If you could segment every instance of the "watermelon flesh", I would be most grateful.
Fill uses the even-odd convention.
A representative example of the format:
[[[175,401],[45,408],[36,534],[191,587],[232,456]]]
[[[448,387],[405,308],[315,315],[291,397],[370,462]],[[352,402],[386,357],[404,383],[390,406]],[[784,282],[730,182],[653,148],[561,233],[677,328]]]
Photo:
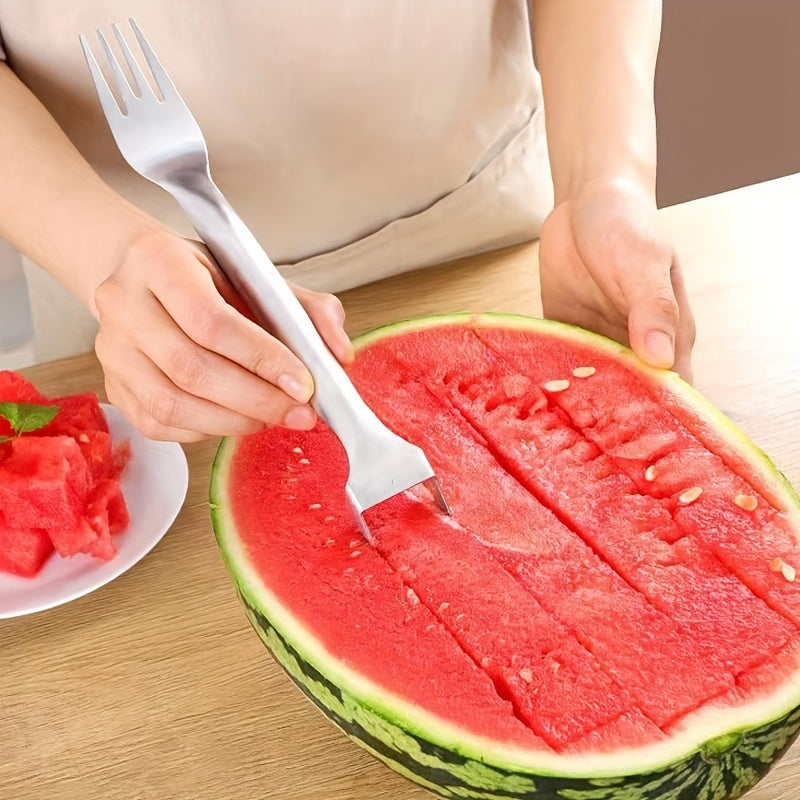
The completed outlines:
[[[696,706],[704,699],[733,685],[732,678],[724,672],[709,673],[698,649],[682,635],[677,625],[653,607],[580,538],[496,461],[486,444],[464,445],[471,428],[445,407],[425,408],[425,389],[419,383],[407,384],[394,394],[394,402],[383,416],[391,426],[397,419],[408,419],[404,431],[416,441],[425,441],[439,479],[443,482],[454,516],[492,548],[510,575],[573,632],[580,644],[591,652],[603,653],[610,677],[620,678],[629,692],[635,693],[640,709],[658,725]],[[484,476],[483,486],[470,489],[460,479],[468,470]],[[614,646],[620,634],[620,620],[629,625],[627,650]],[[451,584],[449,558],[439,562]],[[418,414],[427,420],[420,429],[413,421]],[[412,540],[428,542],[424,530]],[[520,607],[506,594],[507,607]],[[384,542],[383,529],[379,527],[378,547]],[[661,659],[660,668],[650,669],[654,659]],[[486,546],[483,555],[476,553],[474,562],[486,558]],[[641,653],[655,653],[643,662]],[[519,519],[527,520],[524,527],[519,526]],[[364,385],[365,397],[371,391]]]
[[[130,455],[127,443],[113,446],[105,417],[95,394],[87,393],[48,399],[22,376],[10,371],[0,371],[0,401],[58,406],[59,410],[53,420],[43,427],[0,444],[0,570],[30,578],[37,573],[54,549],[63,557],[81,553],[108,560],[117,552],[112,538],[126,528],[129,520],[126,504],[119,485],[119,479]],[[8,422],[0,417],[0,436],[11,436],[13,432]]]
[[[54,549],[51,539],[46,530],[26,527],[18,528],[11,526],[6,520],[4,515],[0,512],[0,571],[6,572],[24,577],[33,577],[39,571]]]
[[[317,662],[377,687],[392,701],[423,714],[437,742],[460,735],[507,753],[509,760],[562,764],[566,773],[587,768],[593,756],[640,751],[619,774],[647,765],[647,753],[685,754],[708,738],[728,733],[709,722],[732,713],[736,728],[783,691],[800,668],[800,585],[775,563],[800,566],[796,501],[767,469],[755,468],[747,447],[738,447],[621,351],[540,323],[497,324],[475,320],[412,324],[393,335],[377,335],[360,350],[350,376],[370,406],[395,432],[424,447],[454,513],[444,518],[420,486],[366,512],[375,546],[363,541],[345,500],[346,458],[337,440],[322,422],[310,433],[274,429],[235,441],[215,471],[224,518],[215,516],[215,528],[246,605],[278,607],[285,637],[322,647]],[[733,782],[708,798],[739,796]],[[781,748],[799,726],[781,728]]]
[[[255,471],[266,471],[272,480],[255,482],[241,497],[241,514],[260,517],[265,507],[275,507],[276,536],[263,539],[257,536],[248,550],[256,570],[270,586],[278,587],[299,618],[324,630],[324,645],[333,652],[344,653],[347,666],[363,673],[376,665],[372,648],[376,641],[390,642],[392,651],[380,671],[382,686],[403,694],[409,685],[415,686],[413,699],[429,698],[431,712],[466,724],[469,719],[481,720],[504,741],[546,746],[509,711],[509,705],[496,694],[492,680],[454,643],[452,638],[396,571],[360,535],[343,494],[321,485],[311,463],[325,464],[333,482],[342,489],[347,476],[347,462],[339,442],[322,425],[302,437],[283,429],[276,429],[271,437],[249,437],[243,441],[230,479],[245,481]],[[347,606],[358,606],[358,624],[337,624]]]

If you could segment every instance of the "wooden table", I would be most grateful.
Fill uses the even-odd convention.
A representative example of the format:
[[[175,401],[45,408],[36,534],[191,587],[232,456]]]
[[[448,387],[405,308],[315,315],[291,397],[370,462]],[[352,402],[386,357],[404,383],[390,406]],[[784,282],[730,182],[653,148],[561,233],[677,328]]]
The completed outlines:
[[[343,738],[301,695],[273,663],[245,621],[213,541],[206,499],[213,443],[186,447],[192,474],[186,504],[170,532],[146,559],[113,583],[81,599],[47,612],[0,622],[0,799],[9,800],[420,800],[431,796],[394,774]],[[768,451],[796,485],[800,485],[800,253],[796,231],[800,221],[800,179],[798,175],[663,210],[682,256],[699,329],[695,360],[696,385]],[[357,289],[343,294],[352,333],[413,314],[460,310],[500,310],[539,314],[535,243]],[[32,367],[27,373],[45,391],[61,393],[102,388],[101,374],[93,355]],[[795,800],[800,792],[800,743],[748,798],[752,800]]]

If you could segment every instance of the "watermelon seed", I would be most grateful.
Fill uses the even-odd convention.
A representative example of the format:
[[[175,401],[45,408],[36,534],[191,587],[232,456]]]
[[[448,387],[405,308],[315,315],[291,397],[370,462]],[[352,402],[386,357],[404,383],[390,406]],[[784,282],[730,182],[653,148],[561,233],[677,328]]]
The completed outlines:
[[[85,433],[81,433],[78,437],[78,441],[82,443],[87,443],[89,442],[89,438],[87,434]]]
[[[794,582],[796,578],[796,571],[794,567],[784,562],[781,568],[781,573],[785,579],[789,582]]]
[[[357,557],[361,555],[361,551],[357,550],[353,550],[350,554],[349,558],[350,557],[352,558]]]
[[[703,489],[697,485],[686,490],[679,496],[678,501],[682,504],[687,505],[693,502],[703,493]]]
[[[349,546],[351,549],[357,547],[361,545],[362,541],[361,539],[354,539],[349,542]]]
[[[305,465],[309,465],[310,463],[310,461],[306,458],[301,458],[298,463]]]
[[[328,547],[333,546],[335,543],[335,539],[331,538],[330,538],[325,541],[324,545]]]
[[[559,380],[553,380],[546,382],[543,386],[544,389],[550,392],[558,392],[566,390],[570,384],[569,380],[563,379]]]
[[[774,572],[781,572],[784,565],[782,558],[776,557],[769,562],[769,569]]]
[[[650,465],[645,472],[645,480],[651,482],[655,480],[656,476],[655,467],[654,465]]]
[[[303,454],[303,449],[298,446],[299,447],[294,447],[292,451],[293,453],[301,455]]]
[[[592,366],[583,366],[575,368],[572,372],[573,376],[579,378],[584,378],[592,376],[596,373],[596,368]]]
[[[324,520],[325,522],[329,522],[334,520],[336,518],[333,516],[326,516]]]
[[[448,609],[450,605],[448,602],[442,602],[439,607],[438,611],[440,612],[438,613],[442,613]]]
[[[521,679],[527,683],[531,683],[533,680],[533,673],[531,669],[526,668],[519,670],[519,675]]]
[[[408,587],[407,590],[407,597],[411,605],[415,605],[419,603],[419,599],[412,588]]]
[[[758,502],[756,497],[750,495],[740,494],[735,497],[734,498],[733,502],[741,508],[747,511],[753,511],[757,506]]]
[[[309,505],[309,510],[316,510],[321,508],[321,504],[319,503],[313,503]]]

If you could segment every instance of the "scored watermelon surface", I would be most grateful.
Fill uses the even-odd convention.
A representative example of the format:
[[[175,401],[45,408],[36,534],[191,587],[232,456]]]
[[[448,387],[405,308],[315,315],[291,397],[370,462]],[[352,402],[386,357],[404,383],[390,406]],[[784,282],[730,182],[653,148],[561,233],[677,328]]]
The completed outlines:
[[[621,346],[566,326],[523,318],[488,316],[415,320],[364,336],[350,376],[366,400],[389,427],[426,450],[454,514],[444,518],[421,487],[366,512],[376,544],[363,541],[345,500],[347,462],[339,442],[322,423],[309,433],[278,429],[222,443],[215,465],[211,495],[215,531],[249,617],[271,652],[309,697],[355,740],[400,772],[445,797],[485,797],[730,800],[750,788],[792,741],[800,727],[800,549],[797,499],[778,472],[735,428],[673,374],[646,368]]]

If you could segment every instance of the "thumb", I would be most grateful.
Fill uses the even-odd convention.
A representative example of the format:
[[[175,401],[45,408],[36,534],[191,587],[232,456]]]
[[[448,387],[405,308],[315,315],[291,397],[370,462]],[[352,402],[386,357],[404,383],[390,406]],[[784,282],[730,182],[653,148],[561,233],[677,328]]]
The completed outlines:
[[[676,299],[670,276],[670,268],[660,264],[654,264],[638,271],[629,278],[629,286],[623,286],[623,293],[628,301],[628,333],[631,347],[640,358],[652,366],[663,368],[672,368],[675,362],[679,319],[679,305]]]

